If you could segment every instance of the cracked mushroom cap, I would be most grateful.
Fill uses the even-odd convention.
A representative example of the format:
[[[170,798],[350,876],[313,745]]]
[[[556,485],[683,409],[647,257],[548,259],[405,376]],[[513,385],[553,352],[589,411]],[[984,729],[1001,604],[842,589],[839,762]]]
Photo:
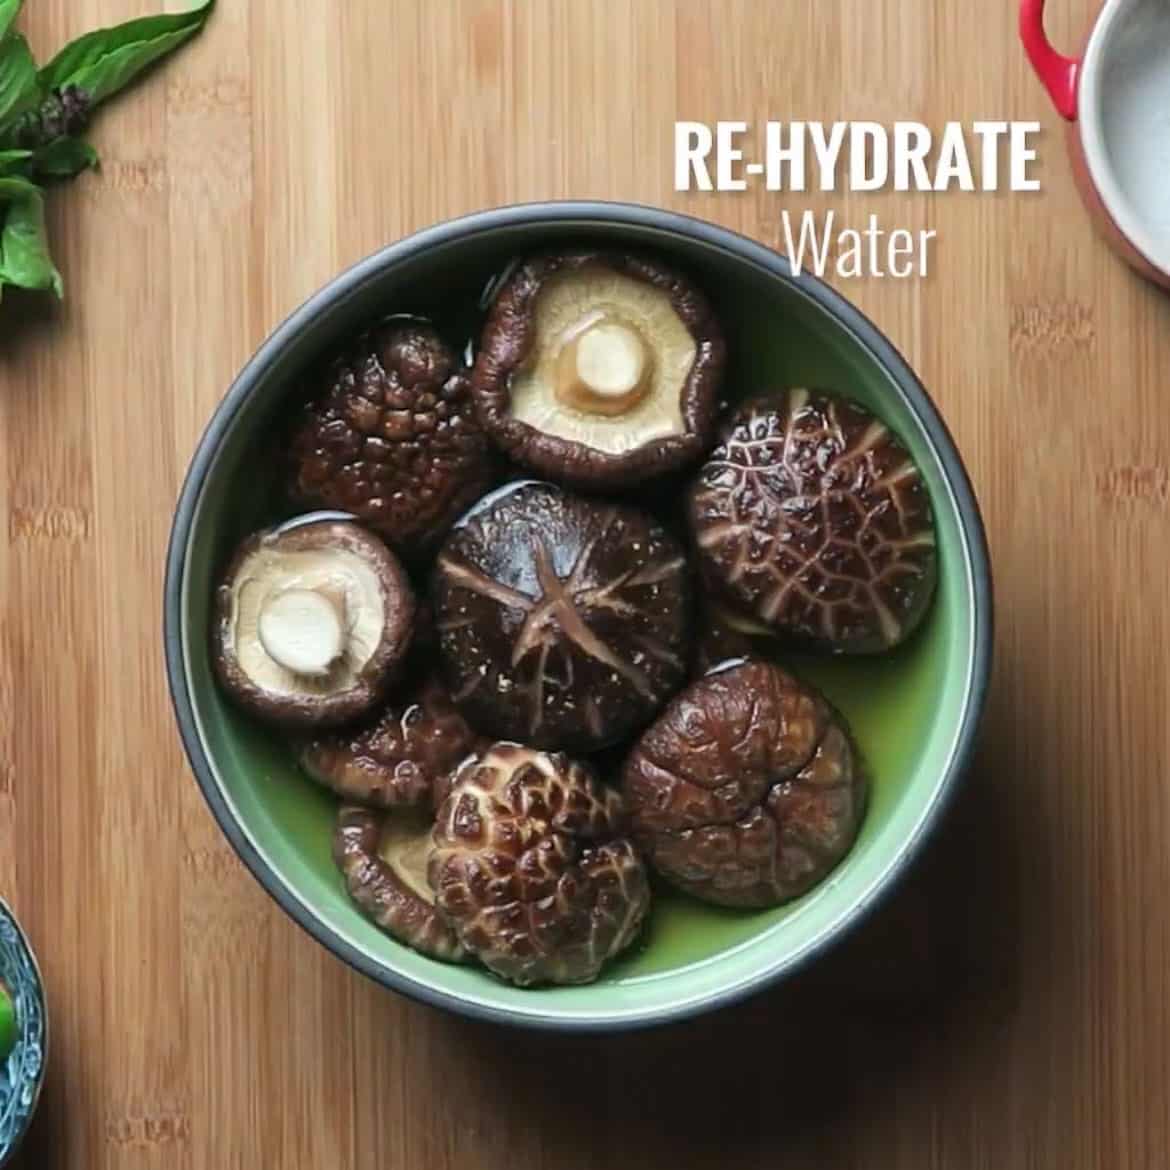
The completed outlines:
[[[391,545],[410,556],[434,547],[450,524],[495,478],[496,464],[488,439],[475,420],[468,379],[454,354],[430,325],[416,321],[391,321],[359,337],[323,374],[322,393],[305,407],[292,440],[290,494],[300,505],[348,511],[381,534]]]
[[[435,679],[429,679],[413,702],[388,706],[373,723],[357,729],[341,730],[318,736],[304,745],[298,758],[302,769],[311,778],[349,802],[380,808],[435,808],[445,799],[451,772],[475,749],[477,737],[455,707],[445,689]]]
[[[217,590],[211,656],[221,685],[239,705],[269,722],[309,728],[334,726],[366,715],[383,700],[409,647],[415,611],[414,597],[405,574],[391,552],[376,536],[350,521],[329,520],[287,525],[252,535],[237,550]]]
[[[552,479],[583,487],[611,489],[634,484],[701,458],[710,445],[725,360],[725,345],[720,325],[703,294],[679,274],[646,257],[587,251],[533,258],[517,266],[494,298],[471,377],[479,419],[499,445],[517,462]]]
[[[636,840],[652,867],[675,886],[705,901],[732,907],[774,906],[805,893],[824,878],[852,847],[864,812],[866,785],[861,764],[844,725],[820,695],[773,664],[756,661],[732,666],[701,679],[677,697],[638,742],[627,760],[622,785]]]
[[[890,428],[853,402],[823,393],[797,389],[760,398],[742,408],[725,426],[716,449],[702,469],[690,495],[690,520],[704,580],[711,589],[774,631],[833,652],[869,653],[889,650],[909,636],[927,611],[936,583],[936,541],[929,496],[919,470]]]
[[[605,963],[626,948],[637,935],[648,910],[650,895],[643,863],[625,833],[625,818],[619,793],[600,784],[586,766],[515,744],[497,743],[481,757],[463,764],[436,821],[428,876],[439,906],[465,947],[497,975],[520,986],[586,983],[596,979]]]
[[[685,680],[689,647],[689,585],[683,548],[647,515],[628,507],[582,499],[552,485],[528,482],[507,488],[488,498],[451,532],[440,553],[434,576],[433,596],[443,667],[451,694],[472,725],[483,734],[544,748],[589,751],[611,743],[646,723]]]
[[[416,813],[388,813],[355,806],[342,806],[338,814],[333,851],[335,863],[343,875],[349,895],[362,912],[392,937],[422,953],[438,959],[455,962],[466,961],[467,955],[455,934],[436,909],[434,896],[426,877],[432,846],[432,821]]]

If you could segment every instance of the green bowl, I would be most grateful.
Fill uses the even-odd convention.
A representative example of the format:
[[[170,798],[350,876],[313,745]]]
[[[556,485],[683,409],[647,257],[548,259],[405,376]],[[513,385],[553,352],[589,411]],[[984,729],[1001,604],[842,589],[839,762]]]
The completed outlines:
[[[694,219],[642,206],[573,202],[520,206],[482,212],[416,234],[355,265],[305,304],[263,344],[219,406],[197,449],[179,502],[170,542],[165,600],[165,642],[169,680],[180,731],[196,777],[219,824],[253,874],[298,923],[353,967],[396,991],[472,1016],[539,1028],[610,1030],[659,1023],[715,1008],[760,989],[813,958],[872,908],[920,848],[968,760],[987,691],[991,654],[992,598],[984,533],[975,499],[952,439],[914,373],[877,329],[828,286],[808,276],[793,277],[784,258],[741,236]],[[519,253],[588,242],[662,252],[701,281],[720,311],[730,342],[729,392],[735,396],[782,385],[817,384],[861,399],[901,435],[925,475],[936,515],[941,561],[939,594],[921,631],[895,654],[874,660],[792,660],[793,667],[817,681],[851,721],[874,778],[871,806],[854,850],[820,887],[798,901],[764,912],[736,912],[710,907],[666,891],[658,893],[645,942],[587,987],[518,990],[473,967],[449,966],[419,955],[382,934],[351,905],[329,855],[334,801],[297,773],[289,747],[226,704],[214,682],[208,652],[209,609],[215,577],[232,545],[249,530],[286,515],[275,488],[256,474],[300,370],[358,326],[389,311],[431,313],[472,338],[484,285]],[[451,305],[468,305],[465,319],[452,320]]]

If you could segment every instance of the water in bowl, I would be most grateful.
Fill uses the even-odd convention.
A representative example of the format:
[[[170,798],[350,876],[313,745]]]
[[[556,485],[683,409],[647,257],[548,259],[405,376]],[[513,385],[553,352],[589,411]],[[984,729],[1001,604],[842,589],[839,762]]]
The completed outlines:
[[[886,823],[906,792],[924,751],[926,731],[938,717],[939,696],[946,670],[946,628],[955,618],[957,583],[949,580],[920,632],[894,654],[858,661],[779,655],[779,661],[818,684],[849,720],[864,755],[872,783],[871,804],[856,853]],[[231,794],[246,823],[262,827],[275,862],[308,866],[313,878],[312,905],[331,919],[344,917],[351,933],[369,950],[389,956],[402,948],[361,918],[345,898],[344,886],[329,856],[335,801],[300,774],[288,745],[217,699],[210,729],[233,790]],[[944,490],[899,405],[868,400],[875,388],[854,345],[794,295],[779,309],[777,290],[766,283],[721,288],[701,270],[694,275],[716,295],[729,338],[732,358],[725,385],[728,401],[785,385],[815,385],[845,390],[863,399],[909,440],[917,460],[926,467],[932,495]],[[824,885],[796,902],[763,912],[726,911],[659,887],[654,912],[642,944],[606,969],[601,981],[607,984],[653,980],[735,949],[770,927],[796,918],[838,881],[852,865],[852,854]],[[290,513],[280,490],[279,465],[261,442],[248,445],[239,457],[212,564],[222,564],[235,541],[259,525],[288,520]],[[464,273],[449,288],[428,287],[427,296],[387,305],[386,309],[426,314],[457,348],[473,350],[485,308],[481,290],[494,288],[503,263]],[[669,525],[678,525],[677,500],[691,471],[644,491],[643,503]],[[273,435],[298,393],[294,388],[267,430]],[[257,490],[256,466],[274,467],[266,490]],[[195,591],[201,609],[211,592]]]

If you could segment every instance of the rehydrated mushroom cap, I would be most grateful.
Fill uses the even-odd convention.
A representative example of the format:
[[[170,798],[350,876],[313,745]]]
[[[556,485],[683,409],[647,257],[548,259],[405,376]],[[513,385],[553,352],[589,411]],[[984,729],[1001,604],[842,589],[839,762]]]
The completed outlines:
[[[434,578],[433,600],[445,675],[453,697],[473,726],[484,734],[545,748],[589,750],[611,743],[649,720],[684,680],[689,642],[689,586],[683,548],[647,515],[632,508],[582,499],[552,485],[528,482],[497,491],[455,528],[440,552]]]
[[[428,679],[415,701],[388,706],[373,723],[355,730],[342,730],[316,737],[303,746],[299,758],[303,772],[347,801],[379,808],[437,807],[446,794],[449,773],[473,751],[477,738],[438,681]]]
[[[514,460],[555,480],[595,488],[625,487],[700,458],[710,443],[725,360],[725,344],[720,326],[704,295],[679,274],[648,258],[609,252],[583,251],[532,258],[518,266],[498,291],[490,311],[472,373],[472,386],[481,423]]]
[[[465,961],[467,954],[455,934],[436,909],[426,874],[432,848],[432,824],[430,818],[408,813],[386,813],[355,806],[340,807],[334,838],[334,860],[343,875],[349,894],[364,914],[394,938],[425,954],[447,961]]]
[[[820,695],[774,665],[754,660],[712,673],[685,690],[641,738],[629,756],[623,775],[623,789],[637,842],[654,868],[674,885],[703,900],[732,907],[762,907],[780,904],[803,893],[824,878],[853,845],[864,812],[866,785],[862,769],[844,725]]]
[[[703,575],[708,585],[777,631],[838,652],[877,652],[892,648],[912,632],[929,606],[936,580],[936,539],[928,493],[916,464],[889,428],[855,403],[824,393],[796,389],[758,399],[742,408],[724,428],[718,446],[702,469],[690,497],[690,517]]]
[[[323,393],[306,406],[291,441],[291,497],[310,507],[338,508],[357,516],[397,548],[411,554],[433,546],[453,520],[489,486],[495,474],[495,462],[488,439],[475,420],[468,379],[454,354],[429,324],[389,322],[361,336],[325,371]]]
[[[306,727],[335,726],[371,711],[384,697],[409,646],[415,610],[414,597],[405,574],[390,550],[375,536],[351,521],[316,521],[263,531],[246,539],[237,550],[217,591],[212,656],[221,684],[237,702],[257,716],[276,723]]]
[[[496,974],[518,985],[588,983],[597,977],[605,963],[633,942],[647,913],[650,895],[644,866],[625,833],[625,820],[620,794],[600,784],[586,766],[514,744],[500,743],[462,766],[436,821],[429,876],[440,910],[449,918],[462,944]]]

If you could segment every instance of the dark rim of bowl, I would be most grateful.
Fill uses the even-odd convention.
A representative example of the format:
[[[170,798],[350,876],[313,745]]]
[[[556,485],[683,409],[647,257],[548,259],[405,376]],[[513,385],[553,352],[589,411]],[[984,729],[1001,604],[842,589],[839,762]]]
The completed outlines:
[[[423,1002],[476,1018],[530,1028],[587,1032],[610,1032],[665,1024],[720,1008],[750,996],[802,968],[834,944],[885,899],[911,865],[948,805],[972,755],[990,681],[993,634],[993,597],[986,537],[975,494],[951,435],[924,387],[902,356],[870,320],[824,282],[806,273],[794,275],[786,258],[740,234],[693,217],[645,205],[595,201],[566,201],[515,205],[473,213],[414,233],[355,264],[300,306],[268,338],[244,368],[212,416],[193,456],[176,510],[168,551],[164,603],[164,643],[169,686],[183,745],[200,788],[218,824],[245,865],[285,912],[315,939],[356,970],[384,986]],[[631,1016],[574,1019],[551,1015],[519,1015],[467,1001],[404,976],[364,954],[316,917],[290,892],[243,832],[219,788],[198,729],[184,662],[182,624],[183,583],[192,525],[206,478],[225,433],[258,382],[288,344],[318,316],[351,297],[390,266],[427,249],[484,232],[520,225],[584,228],[618,225],[689,238],[744,260],[800,291],[846,329],[888,374],[934,448],[955,503],[974,596],[972,659],[965,708],[949,765],[915,831],[865,897],[851,906],[803,951],[732,988],[680,1006],[668,1005]]]

